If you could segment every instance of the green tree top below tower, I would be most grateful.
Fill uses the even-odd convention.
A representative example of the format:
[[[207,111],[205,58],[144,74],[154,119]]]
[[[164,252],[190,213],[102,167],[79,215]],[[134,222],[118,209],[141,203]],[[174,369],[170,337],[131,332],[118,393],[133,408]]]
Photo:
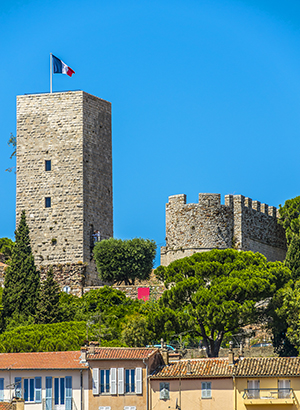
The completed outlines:
[[[26,316],[34,315],[36,310],[40,285],[40,280],[39,273],[35,266],[30,244],[29,231],[26,221],[25,211],[22,211],[20,221],[17,229],[15,232],[15,244],[12,250],[12,254],[10,266],[7,268],[5,278],[3,296],[2,300],[3,306],[3,317],[5,321],[14,315],[14,313]]]

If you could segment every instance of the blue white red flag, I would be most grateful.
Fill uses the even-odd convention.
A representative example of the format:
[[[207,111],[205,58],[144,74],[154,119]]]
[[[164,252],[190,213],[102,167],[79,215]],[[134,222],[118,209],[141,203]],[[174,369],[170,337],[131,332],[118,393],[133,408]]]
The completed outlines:
[[[66,74],[71,77],[75,72],[74,70],[73,70],[62,61],[53,55],[52,54],[53,69],[53,73],[59,73]]]

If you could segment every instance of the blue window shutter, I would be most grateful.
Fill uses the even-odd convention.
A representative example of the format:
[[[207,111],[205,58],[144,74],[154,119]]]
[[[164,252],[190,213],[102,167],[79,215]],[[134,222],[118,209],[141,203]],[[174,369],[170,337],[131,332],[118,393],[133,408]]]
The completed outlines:
[[[57,405],[59,404],[59,378],[55,378],[54,381],[54,404]]]
[[[72,410],[72,378],[71,376],[67,376],[65,379],[66,387],[65,394],[65,403],[66,401],[65,408],[67,410]]]
[[[132,369],[131,372],[131,385],[130,392],[135,392],[135,369]]]
[[[0,378],[0,401],[3,401],[4,399],[4,378]]]
[[[106,370],[106,382],[105,391],[106,393],[110,392],[110,370]]]
[[[39,403],[40,402],[42,401],[41,390],[41,377],[35,377],[35,402]]]
[[[100,370],[100,393],[104,393],[105,392],[104,379],[104,370]]]
[[[17,398],[21,398],[21,377],[15,377],[15,395]]]
[[[32,403],[34,400],[34,379],[29,379],[30,391],[30,396],[29,398]]]
[[[126,393],[130,392],[130,386],[129,377],[130,371],[131,370],[127,369],[125,371],[125,391]]]
[[[52,410],[52,377],[46,377],[46,410]]]
[[[23,389],[24,389],[23,393],[23,397],[25,401],[28,401],[29,394],[28,391],[28,379],[24,379],[23,382]]]
[[[60,380],[60,404],[63,405],[65,404],[65,380],[66,379],[62,378]]]

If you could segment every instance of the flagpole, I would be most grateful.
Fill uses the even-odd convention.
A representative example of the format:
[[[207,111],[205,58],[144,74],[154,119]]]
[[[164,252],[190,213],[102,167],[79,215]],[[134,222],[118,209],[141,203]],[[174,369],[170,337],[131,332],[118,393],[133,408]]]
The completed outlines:
[[[52,93],[52,65],[53,67],[52,62],[52,53],[50,53],[50,93]]]

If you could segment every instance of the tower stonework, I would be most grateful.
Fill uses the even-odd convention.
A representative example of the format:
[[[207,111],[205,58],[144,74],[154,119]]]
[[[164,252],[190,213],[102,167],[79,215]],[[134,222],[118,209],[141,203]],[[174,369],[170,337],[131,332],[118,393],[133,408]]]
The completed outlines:
[[[161,248],[161,265],[166,266],[173,261],[200,252],[208,251],[214,249],[222,249],[233,248],[245,251],[259,252],[265,255],[269,261],[283,261],[287,250],[285,232],[282,226],[278,224],[278,213],[276,208],[240,195],[225,195],[225,205],[221,205],[220,194],[210,194],[200,193],[198,204],[186,204],[186,195],[182,194],[170,196],[169,201],[166,205],[166,246]]]
[[[106,239],[113,236],[112,171],[111,114],[111,103],[81,91],[46,94],[21,95],[17,97],[17,190],[16,217],[17,225],[23,208],[25,210],[30,233],[31,245],[36,264],[45,268],[50,265],[59,266],[81,265],[80,275],[84,275],[81,286],[100,285],[92,255],[92,251],[95,238]],[[68,285],[68,277],[60,277],[61,285]],[[65,267],[64,272],[71,270]],[[82,270],[82,265],[87,267]]]

